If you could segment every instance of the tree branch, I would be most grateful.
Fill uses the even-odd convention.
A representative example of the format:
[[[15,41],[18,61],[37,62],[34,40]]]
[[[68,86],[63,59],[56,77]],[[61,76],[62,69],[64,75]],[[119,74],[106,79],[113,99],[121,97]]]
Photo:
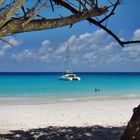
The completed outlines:
[[[86,19],[91,23],[92,23],[97,26],[103,29],[104,30],[110,35],[123,47],[124,47],[124,45],[120,39],[110,30],[106,27],[101,24],[95,20],[91,18],[88,18],[90,19]]]
[[[92,23],[97,26],[103,29],[104,30],[110,35],[123,47],[125,46],[123,45],[129,44],[140,43],[140,40],[130,41],[121,41],[118,36],[117,36],[110,30],[106,27],[104,26],[99,22],[98,22],[95,20],[91,18],[88,18],[90,19],[86,19],[91,23]]]
[[[0,20],[1,18],[0,23],[0,28],[11,19],[11,18],[17,11],[26,1],[27,0],[18,0],[18,1],[14,3],[14,5],[9,8],[4,14],[0,15]]]
[[[110,16],[114,15],[114,12],[118,5],[120,4],[121,0],[116,0],[118,1],[114,4],[112,5],[114,5],[113,8],[110,13],[106,16],[105,15],[105,19],[104,17],[103,19],[99,21],[101,23],[108,19]]]
[[[126,44],[131,44],[140,43],[140,40],[132,40],[128,41],[124,41],[123,43],[123,41],[121,42],[125,45]]]
[[[24,26],[28,24],[30,22],[43,10],[47,5],[47,3],[45,2],[36,13],[34,13],[30,18],[29,17],[25,23],[22,23],[22,26]]]
[[[51,5],[52,10],[54,13],[54,7],[52,1],[53,0],[49,0]]]
[[[13,44],[0,37],[0,40],[4,42],[13,47],[15,47]]]
[[[0,6],[4,1],[5,0],[0,0]]]
[[[38,18],[38,20],[34,20],[30,22],[24,27],[21,25],[27,20],[25,19],[14,19],[10,21],[1,29],[0,36],[1,37],[12,34],[24,32],[35,31],[40,30],[44,30],[53,28],[62,27],[68,25],[72,25],[70,24],[76,23],[85,19],[96,16],[99,16],[105,13],[106,11],[106,7],[102,7],[104,8],[98,9],[97,8],[92,10],[86,11],[85,12],[70,16],[62,18],[50,19],[47,20],[43,19],[39,20]]]
[[[104,30],[110,35],[123,47],[125,47],[123,46],[127,44],[140,43],[140,40],[130,41],[121,41],[118,36],[117,36],[110,30],[106,27],[99,22],[101,21],[97,21],[91,18],[87,18],[86,20],[95,25],[99,27]],[[74,8],[68,4],[63,1],[59,1],[59,3],[57,0],[52,0],[56,2],[57,1],[57,3],[61,5],[72,12],[72,13],[76,14],[80,14],[79,11],[78,11]],[[117,2],[119,5],[120,0],[118,0]]]
[[[72,16],[57,18],[50,19],[46,20],[45,18],[43,19],[35,19],[35,17],[39,15],[37,15],[42,9],[42,7],[35,12],[36,7],[37,7],[42,0],[38,0],[32,8],[26,13],[24,9],[23,4],[27,1],[25,0],[12,0],[12,4],[8,5],[9,10],[3,9],[5,10],[1,16],[0,14],[0,37],[13,34],[25,32],[36,31],[41,30],[45,30],[53,28],[61,27],[69,25],[73,25],[73,24],[81,21],[86,19],[89,22],[95,25],[104,30],[110,35],[123,47],[127,44],[138,43],[140,43],[140,40],[123,41],[115,34],[109,29],[105,26],[101,24],[112,16],[117,7],[122,1],[123,0],[117,0],[114,4],[110,2],[112,4],[99,9],[98,4],[98,0],[75,0],[81,5],[77,6],[73,3],[67,0],[50,0],[52,10],[54,10],[53,4],[52,2],[65,8],[72,12],[73,14]],[[21,6],[25,15],[20,18],[13,18],[11,19],[12,16],[16,14],[16,12]],[[111,7],[113,7],[107,15],[102,19],[100,21],[92,18],[93,17],[102,16],[100,15],[106,14],[108,10]],[[0,4],[4,2],[4,0],[0,0]],[[24,25],[24,26],[21,25],[25,24]]]

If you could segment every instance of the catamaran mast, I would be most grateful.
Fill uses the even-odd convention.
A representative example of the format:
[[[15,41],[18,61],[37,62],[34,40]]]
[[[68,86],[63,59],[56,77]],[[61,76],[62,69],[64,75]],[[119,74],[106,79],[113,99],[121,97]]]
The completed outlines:
[[[67,52],[67,57],[66,66],[68,72],[69,69],[69,43],[68,41]]]

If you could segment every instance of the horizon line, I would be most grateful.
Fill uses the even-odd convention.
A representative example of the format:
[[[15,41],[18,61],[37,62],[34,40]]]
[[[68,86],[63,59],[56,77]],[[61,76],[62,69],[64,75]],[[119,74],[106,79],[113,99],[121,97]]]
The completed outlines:
[[[140,72],[136,71],[109,71],[105,72],[101,71],[74,71],[74,73],[140,73]],[[13,71],[5,72],[7,71],[4,71],[0,72],[1,73],[66,73],[62,71]]]

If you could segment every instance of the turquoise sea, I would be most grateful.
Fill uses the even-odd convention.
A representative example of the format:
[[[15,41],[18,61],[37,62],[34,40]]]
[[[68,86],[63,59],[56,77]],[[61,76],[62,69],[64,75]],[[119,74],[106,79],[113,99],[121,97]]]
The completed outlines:
[[[77,75],[81,77],[81,81],[64,81],[58,80],[59,76],[63,73],[0,73],[0,97],[20,97],[24,96],[25,97],[33,96],[50,97],[68,97],[99,96],[119,96],[124,95],[131,96],[140,95],[140,73],[77,73]],[[99,92],[95,92],[95,88],[100,90]]]

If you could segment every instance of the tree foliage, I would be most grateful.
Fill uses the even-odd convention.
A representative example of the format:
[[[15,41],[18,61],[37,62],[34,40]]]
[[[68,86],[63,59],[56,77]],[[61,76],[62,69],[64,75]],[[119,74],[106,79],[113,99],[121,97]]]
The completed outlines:
[[[113,33],[106,25],[108,19],[115,14],[117,7],[123,3],[123,0],[113,0],[109,1],[109,0],[100,1],[96,0],[35,0],[31,2],[30,0],[0,0],[0,38],[3,42],[5,40],[2,38],[8,35],[11,35],[24,32],[36,31],[41,30],[45,30],[53,28],[61,27],[69,25],[71,28],[73,24],[74,24],[83,20],[86,20],[91,24],[95,25],[104,30],[110,35],[123,47],[127,44],[136,43],[140,43],[140,40],[136,40],[124,41],[120,40],[118,36]],[[58,10],[59,11],[63,11],[65,9],[66,13],[62,12],[62,15],[57,15]]]

